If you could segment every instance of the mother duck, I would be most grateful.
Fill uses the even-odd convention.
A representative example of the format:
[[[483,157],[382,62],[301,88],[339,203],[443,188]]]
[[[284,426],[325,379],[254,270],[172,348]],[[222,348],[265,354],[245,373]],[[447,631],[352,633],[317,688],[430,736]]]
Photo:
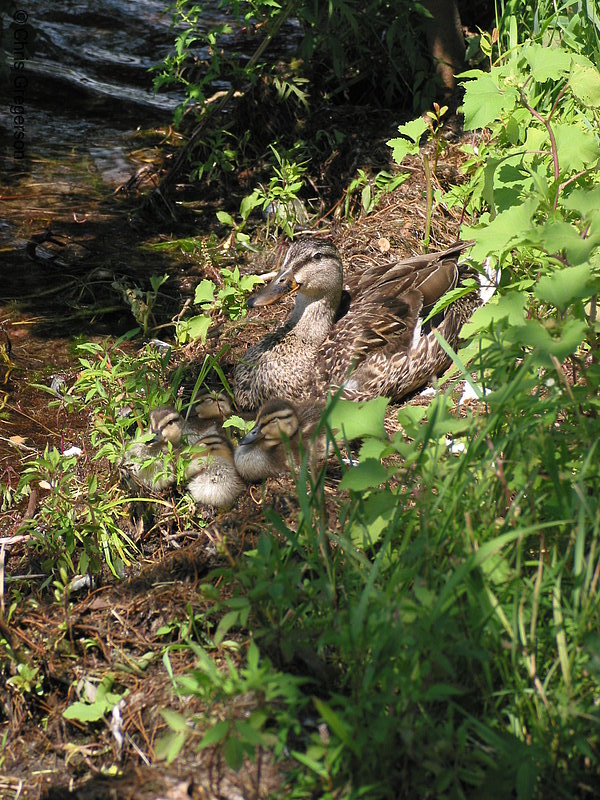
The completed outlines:
[[[421,328],[421,323],[439,299],[466,277],[474,277],[478,273],[457,264],[458,257],[471,243],[457,243],[447,250],[371,267],[349,278],[349,291],[344,290],[344,271],[340,254],[332,242],[324,238],[302,237],[290,245],[280,271],[270,283],[249,299],[249,308],[266,306],[293,292],[297,294],[293,311],[283,324],[246,351],[234,372],[234,398],[240,409],[255,409],[269,399],[281,398],[298,402],[313,398],[323,398],[329,388],[342,388],[344,397],[354,400],[366,400],[382,394],[396,400],[421,387],[448,367],[449,359],[430,329]],[[451,345],[455,345],[462,325],[481,302],[477,293],[473,291],[454,302],[437,322],[437,329]]]

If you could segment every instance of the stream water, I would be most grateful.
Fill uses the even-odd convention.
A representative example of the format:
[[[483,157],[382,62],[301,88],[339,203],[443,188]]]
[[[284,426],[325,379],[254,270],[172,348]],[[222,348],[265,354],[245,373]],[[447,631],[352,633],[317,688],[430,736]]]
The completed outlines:
[[[10,338],[15,368],[3,387],[4,370],[0,372],[0,402],[0,481],[6,482],[5,470],[23,455],[14,446],[15,435],[38,448],[65,436],[64,421],[48,415],[48,396],[31,386],[32,382],[48,385],[56,373],[77,367],[72,341],[78,336],[113,334],[134,326],[134,321],[81,313],[80,306],[97,302],[102,290],[119,271],[151,270],[160,273],[172,268],[168,258],[153,257],[151,263],[139,246],[146,232],[131,224],[128,205],[113,192],[143,165],[159,161],[158,148],[181,97],[173,92],[153,93],[150,68],[160,62],[172,45],[173,33],[164,0],[24,0],[2,18],[5,67],[0,90],[4,114],[0,115],[0,321]],[[35,250],[27,243],[50,228],[58,243],[42,242]],[[100,279],[92,281],[95,269]]]

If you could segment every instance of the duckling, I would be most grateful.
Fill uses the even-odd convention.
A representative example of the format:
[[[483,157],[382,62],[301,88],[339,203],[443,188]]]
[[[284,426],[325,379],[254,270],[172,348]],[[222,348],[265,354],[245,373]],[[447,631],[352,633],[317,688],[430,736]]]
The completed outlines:
[[[342,388],[344,398],[363,401],[383,394],[397,401],[445,370],[450,360],[430,329],[420,325],[440,297],[466,277],[478,274],[457,265],[458,257],[471,243],[458,243],[445,251],[410,258],[404,261],[374,266],[349,277],[349,292],[345,291],[343,262],[335,245],[326,239],[305,237],[292,242],[277,277],[248,301],[249,308],[269,305],[285,295],[296,291],[296,301],[292,313],[282,325],[249,349],[236,367],[234,375],[234,399],[240,408],[255,408],[273,397],[304,401],[312,397],[324,397],[329,389]],[[476,292],[471,292],[447,307],[437,329],[452,346],[456,344],[462,325],[481,302]]]
[[[275,476],[290,470],[290,460],[297,468],[301,459],[301,445],[310,450],[311,466],[325,456],[327,446],[324,434],[318,435],[315,442],[311,442],[323,410],[314,405],[297,407],[285,400],[276,399],[267,402],[259,409],[254,427],[240,442],[235,451],[235,465],[240,475],[248,482],[259,481],[270,476]]]
[[[176,483],[176,462],[177,450],[182,438],[181,416],[172,407],[164,406],[153,410],[150,415],[150,428],[154,436],[150,441],[134,440],[128,444],[121,465],[121,474],[126,483],[131,481],[139,487],[147,488],[159,493],[164,492]]]
[[[226,437],[213,430],[203,433],[194,446],[191,459],[185,470],[185,477],[189,480],[186,489],[196,503],[220,509],[227,509],[231,507],[237,498],[245,488],[245,484],[236,469],[232,446]]]
[[[199,395],[193,407],[194,421],[197,428],[201,431],[207,430],[213,428],[219,432],[223,431],[222,423],[227,419],[232,416],[234,412],[230,398],[227,393],[207,390]]]

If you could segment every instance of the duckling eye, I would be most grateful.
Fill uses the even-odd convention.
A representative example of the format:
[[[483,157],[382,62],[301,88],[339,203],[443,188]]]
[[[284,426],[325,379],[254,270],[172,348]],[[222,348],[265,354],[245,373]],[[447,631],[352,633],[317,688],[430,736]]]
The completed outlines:
[[[313,260],[319,261],[323,258],[323,254],[320,252],[316,252],[313,257],[315,259]]]

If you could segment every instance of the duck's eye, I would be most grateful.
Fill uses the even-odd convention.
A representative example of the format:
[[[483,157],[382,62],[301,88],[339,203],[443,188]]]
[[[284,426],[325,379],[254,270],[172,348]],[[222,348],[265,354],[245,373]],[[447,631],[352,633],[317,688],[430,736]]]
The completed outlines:
[[[313,257],[315,259],[313,260],[319,261],[323,258],[323,254],[320,252],[316,252]]]

